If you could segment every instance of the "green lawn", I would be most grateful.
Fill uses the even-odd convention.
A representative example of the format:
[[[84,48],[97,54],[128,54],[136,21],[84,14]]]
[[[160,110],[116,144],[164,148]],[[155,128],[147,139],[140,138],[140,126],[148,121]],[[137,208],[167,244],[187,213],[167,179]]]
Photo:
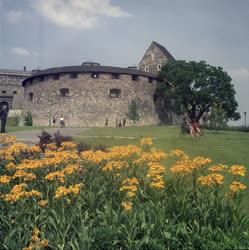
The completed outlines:
[[[248,187],[249,179],[249,133],[242,132],[214,131],[204,131],[204,136],[199,139],[197,138],[193,138],[189,135],[180,136],[180,128],[171,126],[157,126],[153,127],[137,127],[115,128],[94,128],[82,133],[82,137],[78,137],[76,141],[81,141],[85,143],[98,145],[100,144],[110,146],[114,145],[137,144],[139,143],[139,138],[149,136],[154,138],[154,145],[166,152],[169,152],[174,149],[180,149],[187,153],[188,155],[195,156],[199,155],[209,157],[211,158],[213,163],[222,163],[227,165],[238,164],[245,165],[248,169],[248,173],[245,179]],[[243,203],[246,208],[249,204],[249,199],[246,198]],[[246,197],[249,197],[249,187],[246,191]],[[165,164],[170,166],[171,162],[166,160]]]
[[[82,137],[78,137],[77,140],[84,141],[85,143],[111,145],[119,145],[131,143],[137,143],[140,137],[149,136],[154,138],[154,144],[160,148],[168,152],[174,149],[180,149],[193,156],[200,155],[211,157],[216,162],[228,164],[233,164],[238,163],[246,165],[249,167],[249,133],[242,132],[212,131],[205,131],[205,135],[201,139],[192,138],[188,135],[180,136],[180,131],[179,127],[167,126],[157,126],[153,127],[137,127],[115,128],[97,128],[91,129],[83,133]]]
[[[38,130],[42,129],[46,129],[48,127],[40,126],[7,126],[6,129],[7,132],[12,132],[23,131]]]

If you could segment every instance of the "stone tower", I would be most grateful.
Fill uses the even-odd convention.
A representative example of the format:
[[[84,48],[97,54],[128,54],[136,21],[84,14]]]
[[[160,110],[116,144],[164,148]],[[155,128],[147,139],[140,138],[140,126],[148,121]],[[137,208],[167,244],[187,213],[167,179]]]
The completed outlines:
[[[139,64],[139,70],[140,70],[156,75],[163,65],[170,61],[175,60],[175,58],[170,54],[166,48],[159,44],[154,41],[153,41],[150,46],[147,50],[140,63]]]

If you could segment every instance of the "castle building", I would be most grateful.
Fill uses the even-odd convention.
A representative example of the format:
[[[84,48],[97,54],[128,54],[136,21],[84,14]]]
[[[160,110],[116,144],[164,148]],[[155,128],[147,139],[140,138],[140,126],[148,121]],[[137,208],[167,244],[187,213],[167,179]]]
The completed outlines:
[[[23,115],[31,112],[34,125],[49,125],[54,118],[59,122],[59,117],[63,116],[67,126],[88,127],[92,127],[113,126],[125,118],[127,125],[156,125],[160,123],[154,104],[153,97],[157,84],[157,73],[163,65],[171,60],[175,60],[163,46],[153,41],[140,63],[138,68],[134,67],[125,68],[109,66],[103,66],[97,63],[91,62],[85,62],[81,65],[52,68],[30,72],[26,71],[0,70],[0,101],[0,105],[7,105],[10,110],[22,110]],[[134,99],[137,104],[140,120],[134,124],[126,118],[129,111],[129,106]]]
[[[175,61],[175,58],[170,54],[166,48],[154,41],[153,41],[147,50],[145,54],[139,64],[138,68],[143,71],[148,72],[155,75],[161,70],[161,67],[170,61]]]
[[[10,110],[10,115],[12,113],[20,115],[23,108],[24,100],[24,89],[22,85],[23,79],[24,81],[27,77],[31,76],[31,72],[27,71],[24,67],[24,71],[18,70],[0,69],[0,107],[1,109],[4,105],[5,106]]]

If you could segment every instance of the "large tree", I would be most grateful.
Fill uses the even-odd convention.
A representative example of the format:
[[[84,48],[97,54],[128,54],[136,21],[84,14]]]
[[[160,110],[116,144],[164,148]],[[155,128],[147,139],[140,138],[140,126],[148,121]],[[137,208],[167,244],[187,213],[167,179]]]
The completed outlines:
[[[188,62],[184,61],[175,61],[164,65],[159,73],[159,82],[154,96],[157,106],[161,113],[161,116],[169,110],[179,114],[185,112],[187,113],[190,119],[199,121],[202,116],[205,112],[209,112],[212,107],[219,105],[226,113],[228,119],[237,120],[240,118],[240,114],[236,112],[238,104],[235,99],[235,91],[233,86],[231,77],[220,67],[210,66],[204,61],[196,62],[192,61]],[[164,83],[167,79],[168,84]]]

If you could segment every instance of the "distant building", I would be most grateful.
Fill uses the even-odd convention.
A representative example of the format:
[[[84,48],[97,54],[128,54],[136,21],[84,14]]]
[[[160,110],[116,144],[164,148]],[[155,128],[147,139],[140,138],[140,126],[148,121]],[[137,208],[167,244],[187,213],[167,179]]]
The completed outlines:
[[[92,62],[84,62],[82,65],[53,68],[29,72],[25,69],[24,71],[12,70],[0,70],[0,106],[7,105],[11,111],[21,110],[24,115],[28,111],[32,113],[34,125],[49,125],[54,117],[64,116],[66,126],[98,127],[105,126],[108,119],[108,126],[115,126],[116,119],[121,120],[125,118],[132,100],[136,100],[139,106],[139,114],[141,119],[135,125],[155,125],[160,123],[154,104],[153,97],[157,82],[157,73],[165,63],[171,60],[175,60],[165,48],[153,41],[139,64],[138,68],[134,66],[126,68],[107,66],[101,66],[100,64]],[[127,126],[133,123],[127,120],[127,121]]]
[[[31,72],[24,70],[23,71],[19,70],[0,69],[0,108],[4,106],[6,106],[10,111],[10,113],[16,113],[16,112],[20,115],[23,108],[24,98],[24,90],[21,82],[31,75]]]
[[[153,41],[147,50],[145,54],[139,64],[138,69],[156,75],[161,69],[161,67],[170,61],[175,61],[175,59],[169,52],[166,48],[159,44],[154,41]]]

